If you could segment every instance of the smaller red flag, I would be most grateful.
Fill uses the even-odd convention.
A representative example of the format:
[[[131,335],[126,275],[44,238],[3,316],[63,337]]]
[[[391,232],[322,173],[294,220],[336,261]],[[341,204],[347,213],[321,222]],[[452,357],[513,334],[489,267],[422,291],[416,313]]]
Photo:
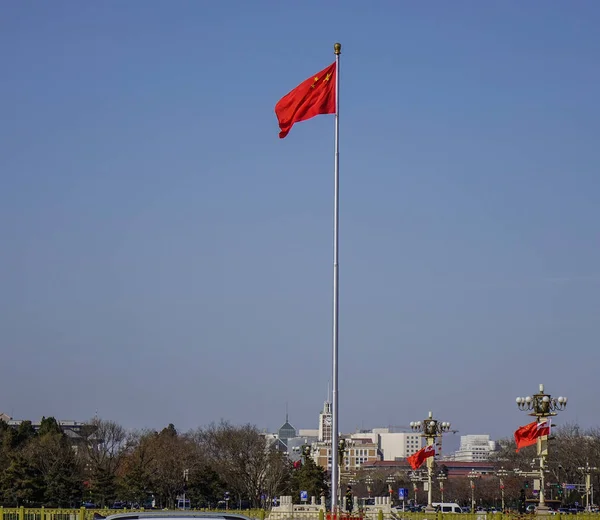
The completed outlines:
[[[335,86],[336,72],[336,62],[303,82],[279,100],[275,107],[275,111],[279,124],[280,129],[279,138],[285,138],[295,123],[304,121],[321,114],[331,114],[336,112]]]
[[[515,431],[514,435],[516,446],[516,452],[518,452],[521,448],[536,444],[538,438],[541,437],[550,435],[551,425],[550,419],[539,422],[535,421],[519,428]]]
[[[295,469],[300,468],[302,465],[301,461],[299,460],[295,461],[294,460],[293,467]]]
[[[418,451],[414,454],[407,458],[407,460],[411,466],[412,469],[415,470],[419,468],[427,458],[431,457],[435,455],[435,445],[428,445]]]

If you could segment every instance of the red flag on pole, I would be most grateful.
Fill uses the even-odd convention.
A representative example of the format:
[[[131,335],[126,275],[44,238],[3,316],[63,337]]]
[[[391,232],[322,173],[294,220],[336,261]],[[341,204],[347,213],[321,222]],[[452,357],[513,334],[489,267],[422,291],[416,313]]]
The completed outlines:
[[[550,435],[551,425],[550,419],[547,419],[540,422],[535,421],[519,428],[515,431],[514,435],[516,446],[516,452],[518,452],[521,448],[536,444],[538,438],[541,437]]]
[[[335,90],[336,62],[303,82],[279,100],[275,107],[275,111],[279,124],[280,129],[279,138],[286,137],[294,123],[304,121],[321,114],[334,114],[336,110]]]
[[[435,445],[428,445],[406,459],[414,470],[418,469],[423,463],[426,459],[435,455]]]

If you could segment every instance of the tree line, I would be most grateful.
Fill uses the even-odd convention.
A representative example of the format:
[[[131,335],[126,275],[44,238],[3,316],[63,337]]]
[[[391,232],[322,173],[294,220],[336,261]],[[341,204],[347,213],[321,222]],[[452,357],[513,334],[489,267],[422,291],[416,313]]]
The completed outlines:
[[[61,428],[55,418],[44,418],[36,432],[30,421],[23,421],[17,429],[0,420],[0,502],[5,506],[77,507],[90,502],[100,507],[110,507],[116,502],[139,507],[176,507],[178,498],[185,494],[194,508],[216,508],[229,498],[229,507],[235,508],[242,503],[250,507],[270,507],[272,497],[290,494],[297,503],[302,489],[310,496],[328,496],[328,475],[307,456],[298,468],[253,425],[234,426],[224,422],[181,434],[172,424],[159,431],[127,431],[113,420],[93,419],[76,437]],[[560,499],[564,505],[585,502],[581,492],[562,489],[562,483],[581,484],[586,480],[580,468],[587,466],[600,468],[600,429],[583,430],[576,425],[565,425],[552,432],[548,462],[546,498]],[[535,498],[532,479],[518,476],[512,470],[531,471],[535,466],[535,445],[516,452],[513,440],[502,440],[500,449],[493,457],[494,467],[510,472],[503,480],[506,506],[515,507],[524,489],[528,498]],[[414,499],[413,486],[407,472],[386,473],[362,470],[351,476],[343,475],[343,485],[352,484],[354,496],[360,497],[392,495],[397,503],[397,487],[408,487],[410,499]],[[497,476],[492,472],[474,480],[477,505],[499,507],[501,492]],[[456,501],[463,506],[471,502],[471,483],[468,478],[450,477],[443,481],[444,501]],[[592,480],[595,490],[600,492],[600,471],[593,471]],[[427,496],[420,482],[416,501],[423,504]],[[439,483],[434,481],[434,502],[442,499]],[[442,460],[436,462],[436,475],[447,471]]]
[[[285,454],[277,450],[253,425],[235,426],[225,422],[182,434],[171,424],[160,431],[128,431],[113,421],[94,419],[76,436],[61,428],[55,418],[43,418],[37,432],[29,421],[23,421],[17,429],[0,420],[0,501],[5,506],[79,507],[86,502],[101,507],[110,507],[117,501],[132,507],[176,507],[178,498],[185,494],[194,508],[215,508],[227,498],[232,509],[242,502],[249,507],[262,507],[273,497],[285,494],[298,494],[301,486],[319,494],[326,488],[326,474],[310,460],[299,469],[295,469]]]

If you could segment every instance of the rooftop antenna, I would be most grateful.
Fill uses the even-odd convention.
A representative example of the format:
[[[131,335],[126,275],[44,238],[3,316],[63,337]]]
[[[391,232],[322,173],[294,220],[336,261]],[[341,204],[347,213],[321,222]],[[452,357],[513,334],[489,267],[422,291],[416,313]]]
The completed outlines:
[[[286,400],[286,421],[284,422],[288,423],[288,403]]]

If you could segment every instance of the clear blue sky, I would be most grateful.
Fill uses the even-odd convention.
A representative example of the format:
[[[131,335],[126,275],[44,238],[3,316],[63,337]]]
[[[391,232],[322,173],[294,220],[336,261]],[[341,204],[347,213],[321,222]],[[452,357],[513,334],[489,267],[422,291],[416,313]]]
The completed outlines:
[[[600,404],[592,386],[598,375],[600,317],[600,71],[600,4],[595,1],[409,2],[151,1],[124,2],[5,2],[0,23],[0,178],[0,349],[0,410],[19,418],[57,417],[84,420],[96,413],[131,427],[161,427],[171,422],[184,431],[223,418],[274,430],[284,421],[286,401],[295,427],[315,428],[331,375],[331,324],[333,117],[324,115],[295,126],[288,137],[280,141],[273,106],[291,88],[333,61],[333,42],[342,42],[341,97],[341,210],[340,423],[343,431],[421,420],[429,409],[462,432],[507,436],[529,419],[515,407],[514,397],[534,392],[542,381],[553,395],[569,395],[569,409],[556,420],[597,426]]]

